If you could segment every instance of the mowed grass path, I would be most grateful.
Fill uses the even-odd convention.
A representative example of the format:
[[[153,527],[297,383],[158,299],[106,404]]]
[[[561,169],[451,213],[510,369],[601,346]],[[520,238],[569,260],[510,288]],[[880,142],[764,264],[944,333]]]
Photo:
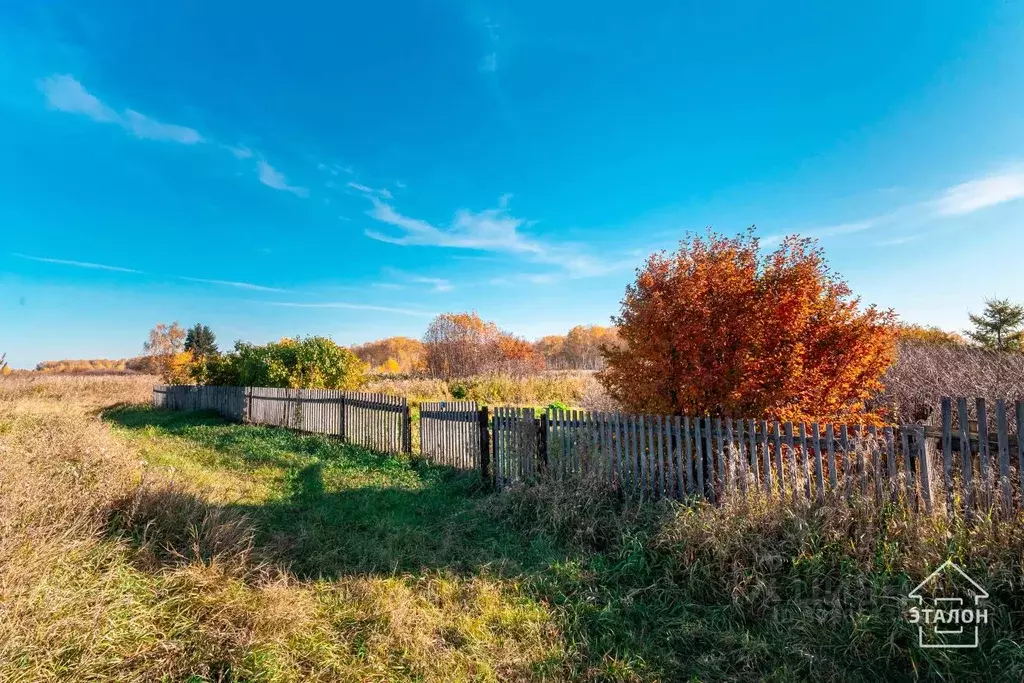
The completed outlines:
[[[778,624],[743,618],[726,597],[700,589],[707,579],[682,567],[674,577],[647,545],[657,528],[658,507],[640,505],[632,522],[618,526],[609,499],[587,497],[541,500],[487,492],[476,475],[463,475],[402,457],[389,457],[334,440],[271,427],[231,424],[213,414],[164,412],[138,406],[107,411],[106,416],[152,466],[166,468],[171,477],[201,488],[204,497],[216,510],[241,511],[256,527],[256,548],[286,567],[292,577],[323,592],[354,579],[379,581],[376,590],[381,603],[446,593],[461,594],[461,604],[449,605],[430,616],[436,623],[420,625],[421,612],[402,616],[400,628],[424,630],[461,669],[445,669],[419,660],[437,655],[436,644],[411,654],[403,643],[393,646],[403,654],[388,663],[384,680],[607,680],[630,681],[812,679],[805,655],[779,638]],[[828,680],[880,680],[872,675],[841,674],[843,663],[825,661]],[[348,636],[357,640],[372,636],[373,618]],[[319,618],[331,620],[347,606],[334,600]]]
[[[342,631],[315,643],[290,643],[288,657],[305,662],[304,668],[333,670],[308,660],[346,660],[345,670],[374,672],[343,677],[347,680],[661,680],[638,659],[629,667],[605,649],[591,650],[586,634],[567,634],[562,625],[601,608],[583,603],[571,607],[572,620],[559,616],[575,600],[543,588],[550,579],[576,581],[579,563],[549,535],[513,530],[487,509],[495,497],[482,486],[478,475],[462,474],[405,457],[388,457],[340,441],[268,427],[232,424],[211,413],[177,413],[132,406],[105,410],[104,417],[151,467],[185,486],[212,511],[243,512],[255,529],[255,550],[319,597],[316,628]],[[274,669],[261,670],[258,656],[249,656],[234,680],[276,680]],[[133,532],[151,546],[160,532],[144,524]],[[360,658],[377,660],[363,668]]]
[[[134,407],[109,411],[105,416],[133,441],[150,466],[166,467],[172,476],[203,487],[215,504],[242,511],[257,525],[257,543],[271,548],[298,579],[330,578],[348,574],[398,574],[438,570],[462,575],[484,573],[511,577],[547,565],[560,555],[554,545],[539,538],[528,541],[479,511],[478,501],[485,495],[478,476],[466,475],[405,458],[380,455],[360,447],[317,436],[303,435],[279,428],[232,424],[210,413],[174,413]]]

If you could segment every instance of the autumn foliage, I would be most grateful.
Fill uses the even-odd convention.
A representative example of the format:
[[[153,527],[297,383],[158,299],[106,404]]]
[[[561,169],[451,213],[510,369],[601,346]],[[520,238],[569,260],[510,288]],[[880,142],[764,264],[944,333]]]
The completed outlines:
[[[447,313],[436,316],[431,322],[424,337],[426,368],[431,375],[444,378],[458,377],[495,372],[514,374],[525,374],[543,369],[544,361],[529,342],[501,330],[495,323],[483,320],[476,312],[464,313]]]
[[[940,346],[953,348],[964,347],[968,341],[958,333],[945,331],[935,326],[927,326],[905,323],[901,323],[898,327],[898,333],[899,341],[904,343],[931,346]]]
[[[421,372],[426,368],[426,351],[424,345],[420,340],[399,336],[395,336],[350,347],[352,351],[374,371],[387,374],[411,374]]]
[[[714,414],[794,420],[826,419],[865,414],[864,401],[881,388],[880,378],[894,359],[896,338],[895,314],[872,307],[862,308],[847,285],[828,269],[823,253],[812,240],[789,237],[771,254],[762,254],[752,230],[731,239],[709,231],[706,236],[688,236],[675,254],[657,253],[649,258],[627,290],[616,322],[624,347],[606,351],[607,368],[600,375],[608,391],[629,410],[657,413]]]
[[[615,328],[595,325],[579,325],[570,329],[566,335],[550,335],[540,338],[534,345],[537,352],[543,356],[546,368],[557,370],[598,370],[604,367],[604,357],[603,350],[607,347],[615,347],[619,345],[619,339]]]

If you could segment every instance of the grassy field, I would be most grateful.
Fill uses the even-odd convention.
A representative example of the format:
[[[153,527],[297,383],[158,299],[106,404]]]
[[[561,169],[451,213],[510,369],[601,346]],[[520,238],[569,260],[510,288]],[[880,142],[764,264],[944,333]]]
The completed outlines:
[[[1021,680],[1024,674],[1020,632],[1024,601],[1020,588],[1024,543],[1022,520],[983,520],[972,528],[941,517],[922,523],[894,510],[875,513],[869,506],[804,509],[758,501],[722,507],[635,504],[585,484],[567,490],[541,486],[505,494],[490,494],[474,480],[414,460],[387,458],[331,440],[263,427],[226,424],[214,415],[158,412],[145,407],[150,383],[146,378],[53,378],[0,382],[0,664],[0,680],[378,681],[545,680]],[[961,562],[992,593],[993,621],[977,651],[929,651],[916,648],[916,629],[902,619],[900,597],[949,555]]]
[[[571,407],[595,410],[614,410],[617,406],[599,383],[593,371],[551,371],[527,376],[492,375],[479,375],[449,380],[421,377],[395,377],[384,375],[373,376],[363,389],[372,392],[382,392],[406,397],[415,410],[421,402],[430,401],[469,400],[485,405],[518,406],[543,408],[556,401]]]

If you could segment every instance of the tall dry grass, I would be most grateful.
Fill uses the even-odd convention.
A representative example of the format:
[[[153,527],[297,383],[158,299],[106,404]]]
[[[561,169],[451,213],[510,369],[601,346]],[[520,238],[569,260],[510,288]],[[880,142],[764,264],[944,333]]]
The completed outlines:
[[[813,680],[817,681],[952,680],[1024,680],[1024,590],[1024,515],[980,517],[968,523],[960,516],[914,514],[897,506],[880,508],[872,501],[831,500],[822,506],[761,496],[735,497],[717,507],[703,502],[683,507],[669,500],[654,504],[617,496],[600,481],[550,483],[516,489],[491,501],[494,518],[528,534],[547,533],[579,551],[580,563],[547,577],[541,590],[560,597],[557,610],[571,640],[585,641],[591,653],[630,652],[635,659],[675,680]],[[910,590],[948,559],[954,560],[989,592],[990,625],[982,630],[982,646],[975,650],[931,650],[919,648],[917,628],[904,617]]]
[[[479,375],[447,381],[434,378],[376,376],[364,387],[367,391],[406,396],[412,405],[427,401],[469,400],[491,405],[543,406],[557,401],[573,407],[595,410],[614,410],[616,405],[597,380],[594,371],[559,371],[527,375]]]
[[[463,578],[435,572],[417,576],[354,574],[331,580],[298,581],[274,555],[255,543],[257,532],[250,520],[183,475],[148,465],[132,443],[113,434],[98,413],[109,404],[148,402],[153,378],[29,376],[0,383],[0,681],[170,680],[358,681],[413,680],[526,680],[536,678],[538,663],[558,659],[558,632],[543,608],[523,602],[516,587],[482,576]],[[155,434],[142,440],[155,446],[177,448],[176,442]]]

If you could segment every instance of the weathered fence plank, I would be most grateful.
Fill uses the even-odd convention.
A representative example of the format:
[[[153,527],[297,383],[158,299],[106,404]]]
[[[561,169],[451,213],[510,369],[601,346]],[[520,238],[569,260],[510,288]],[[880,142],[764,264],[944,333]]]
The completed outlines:
[[[1006,401],[1000,398],[996,403],[997,446],[999,465],[999,487],[1002,499],[1001,503],[1004,514],[1008,513],[1012,507],[1012,492],[1010,480],[1008,432],[1006,414]]]
[[[419,448],[428,461],[462,470],[475,471],[500,488],[548,477],[556,480],[591,476],[647,498],[699,496],[717,504],[730,495],[748,495],[756,491],[824,504],[827,492],[848,497],[856,486],[865,496],[871,486],[876,502],[902,502],[910,509],[929,513],[944,504],[936,498],[941,484],[946,513],[954,513],[962,486],[964,512],[996,508],[1005,515],[1021,504],[1024,488],[1024,401],[995,400],[993,421],[989,425],[990,404],[976,398],[977,425],[970,419],[968,399],[942,399],[941,427],[918,425],[855,426],[812,423],[775,422],[719,416],[637,415],[600,411],[550,410],[537,417],[530,408],[482,409],[472,401],[424,402],[419,411]],[[153,406],[173,410],[212,410],[230,419],[332,436],[382,452],[409,452],[412,446],[410,408],[406,399],[388,395],[318,389],[158,386],[153,389]]]
[[[300,390],[262,387],[168,386],[159,385],[154,388],[154,406],[175,410],[214,410],[229,420],[283,427],[307,433],[339,436],[351,442],[386,453],[408,452],[400,435],[407,426],[408,405],[406,399],[382,394],[367,394],[317,389]],[[345,429],[336,427],[335,418],[349,401],[359,400],[364,410],[374,413],[381,427],[368,439],[364,433],[346,434]]]

